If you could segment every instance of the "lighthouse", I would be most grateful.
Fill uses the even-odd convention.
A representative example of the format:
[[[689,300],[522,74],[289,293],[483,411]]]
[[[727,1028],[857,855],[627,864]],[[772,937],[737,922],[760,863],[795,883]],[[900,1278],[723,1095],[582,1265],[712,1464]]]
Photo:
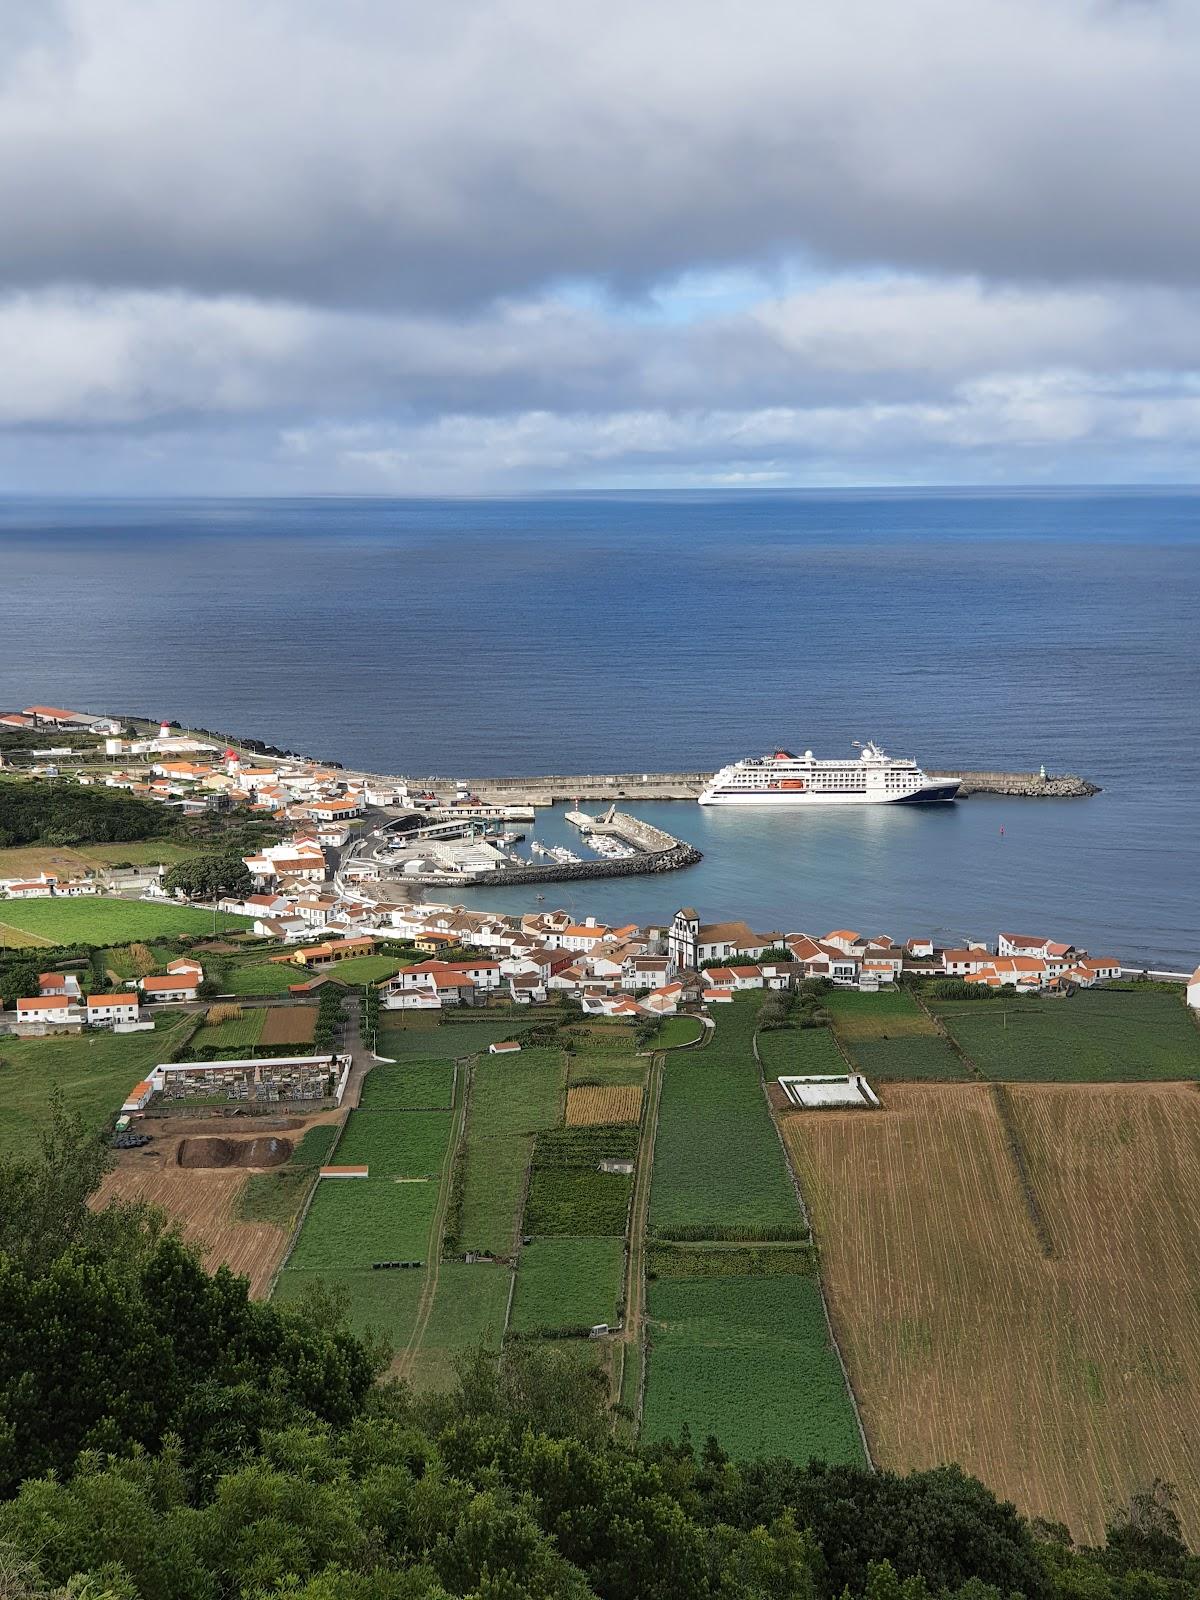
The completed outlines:
[[[164,720],[160,722],[158,737],[159,740],[167,740],[170,736],[170,725]]]

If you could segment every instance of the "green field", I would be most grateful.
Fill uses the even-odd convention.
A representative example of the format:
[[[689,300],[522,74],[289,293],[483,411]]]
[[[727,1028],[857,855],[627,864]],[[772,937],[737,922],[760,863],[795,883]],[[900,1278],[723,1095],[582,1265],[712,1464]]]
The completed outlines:
[[[249,1049],[258,1044],[267,1013],[265,1008],[245,1009],[240,1018],[231,1018],[215,1024],[204,1023],[198,1030],[191,1043],[191,1047],[196,1050],[208,1047],[224,1048],[233,1047]]]
[[[415,1355],[411,1379],[418,1392],[449,1387],[453,1381],[455,1360],[481,1345],[499,1351],[512,1276],[511,1271],[501,1266],[448,1262],[441,1265],[431,1315],[420,1346]]]
[[[521,1251],[510,1327],[521,1332],[595,1326],[599,1322],[615,1323],[621,1298],[625,1242],[620,1238],[539,1239]]]
[[[413,1061],[398,1065],[375,1065],[364,1079],[359,1106],[371,1109],[447,1109],[451,1108],[455,1071],[454,1065],[446,1061]]]
[[[463,1174],[463,1191],[459,1234],[462,1249],[506,1256],[514,1247],[518,1210],[534,1143],[532,1135],[502,1138],[472,1136],[468,1139]]]
[[[702,1277],[652,1280],[648,1293],[651,1351],[646,1389],[643,1434],[648,1440],[678,1436],[686,1425],[696,1446],[713,1433],[734,1456],[783,1454],[801,1462],[813,1456],[829,1461],[863,1464],[861,1444],[835,1352],[830,1345],[818,1287],[813,1276],[781,1275],[769,1277]]]
[[[451,1060],[487,1051],[488,1044],[519,1037],[522,1032],[536,1024],[540,1018],[524,1016],[517,1019],[467,1023],[458,1022],[419,1026],[380,1026],[378,1053],[388,1058],[407,1059],[433,1058]]]
[[[535,1160],[522,1226],[523,1233],[539,1236],[573,1235],[578,1236],[624,1235],[632,1178],[581,1167],[537,1167]]]
[[[321,970],[323,974],[348,985],[359,985],[376,984],[395,975],[406,963],[397,957],[371,955],[352,958]]]
[[[577,1023],[570,1027],[567,1032],[576,1049],[582,1053],[606,1053],[631,1054],[636,1048],[636,1030],[625,1023],[615,1021],[609,1022],[590,1018],[586,1023]]]
[[[480,1056],[473,1069],[470,1111],[472,1135],[494,1136],[538,1131],[553,1126],[562,1116],[565,1087],[565,1057],[558,1049],[531,1048],[511,1057]]]
[[[874,994],[841,989],[823,997],[822,1005],[830,1013],[836,1034],[859,1069],[870,1078],[897,1080],[961,1080],[970,1074],[907,990],[887,987]]]
[[[338,1165],[367,1164],[373,1179],[392,1176],[425,1177],[440,1173],[446,1159],[451,1129],[450,1111],[405,1111],[385,1109],[351,1110],[337,1150]]]
[[[648,1061],[630,1054],[596,1054],[586,1053],[568,1055],[568,1081],[570,1085],[587,1084],[617,1085],[645,1083]]]
[[[157,1017],[154,1031],[122,1035],[96,1031],[73,1036],[61,1035],[38,1039],[0,1038],[0,1157],[15,1155],[30,1148],[49,1116],[49,1095],[56,1086],[62,1090],[67,1109],[79,1115],[87,1125],[99,1128],[117,1112],[133,1087],[157,1064],[167,1060],[193,1027],[192,1019],[177,1014]]]
[[[0,904],[0,924],[62,944],[79,943],[104,946],[185,934],[201,935],[218,930],[235,930],[251,926],[248,918],[162,902],[145,902],[100,896],[19,901],[6,901]]]
[[[773,1029],[758,1034],[758,1048],[766,1076],[823,1074],[838,1075],[846,1072],[847,1066],[829,1027]]]
[[[428,1260],[431,1226],[437,1204],[438,1184],[430,1182],[397,1182],[386,1179],[322,1179],[288,1266],[294,1270],[340,1271],[366,1267],[379,1260]]]
[[[798,1203],[760,1081],[751,1045],[760,995],[722,1006],[714,1037],[706,1048],[666,1059],[656,1142],[650,1214],[651,1231],[667,1235],[759,1238],[801,1233],[802,1224]]]
[[[262,962],[230,962],[224,969],[214,974],[219,984],[221,993],[236,996],[273,996],[287,993],[289,986],[305,982],[311,975],[301,968],[289,963],[272,964],[263,960]]]
[[[931,1003],[937,1014],[967,1054],[990,1079],[1020,1081],[1089,1082],[1188,1079],[1200,1076],[1200,1033],[1178,994],[1159,990],[1116,990],[1096,989],[1065,997]]]
[[[104,951],[104,967],[123,981],[129,981],[143,974],[130,946],[118,946]],[[148,947],[157,967],[163,967],[175,957],[176,951],[170,946],[159,943]]]
[[[300,1296],[318,1276],[328,1286],[346,1297],[348,1321],[352,1330],[360,1335],[373,1331],[387,1336],[394,1347],[403,1346],[412,1332],[426,1275],[422,1270],[339,1270],[332,1266],[317,1273],[288,1266],[280,1275],[273,1297],[285,1303]]]
[[[690,1045],[698,1039],[704,1030],[702,1025],[697,1018],[689,1016],[674,1016],[663,1020],[652,1041],[653,1048],[665,1050]]]

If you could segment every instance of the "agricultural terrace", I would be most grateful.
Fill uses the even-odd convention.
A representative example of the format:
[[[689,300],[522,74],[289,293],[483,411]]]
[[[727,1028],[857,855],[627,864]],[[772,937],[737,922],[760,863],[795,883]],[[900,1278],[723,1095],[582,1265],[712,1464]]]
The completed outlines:
[[[437,1182],[401,1182],[391,1178],[359,1180],[321,1180],[289,1263],[290,1270],[313,1269],[332,1282],[342,1282],[352,1269],[364,1269],[381,1260],[428,1260],[438,1193]]]
[[[870,1078],[882,1080],[963,1080],[969,1073],[935,1026],[906,989],[892,985],[874,994],[848,990],[835,990],[822,997],[821,1005],[829,1014],[838,1040],[852,1061]]]
[[[621,1055],[608,1053],[573,1053],[568,1056],[568,1083],[572,1086],[583,1085],[644,1085],[648,1063],[647,1058],[640,1058],[631,1054]]]
[[[785,1120],[821,1249],[832,1312],[878,1463],[901,1471],[956,1459],[1027,1513],[1066,1521],[1077,1539],[1098,1540],[1112,1508],[1159,1476],[1175,1483],[1185,1534],[1194,1541],[1200,1531],[1200,1467],[1193,1447],[1200,1425],[1200,1100],[1192,1085],[1104,1086],[1018,1085],[1006,1090],[970,1084],[896,1086],[883,1114],[825,1113]]]
[[[1183,1003],[1181,993],[1151,989],[1124,990],[1103,988],[1063,997],[955,1002],[930,1001],[933,1009],[967,1055],[987,1077],[999,1080],[1077,1082],[1169,1080],[1200,1077],[1200,1032]]]
[[[447,1061],[424,1061],[414,1060],[395,1065],[375,1065],[364,1079],[359,1104],[364,1108],[415,1110],[426,1109],[451,1109],[456,1071],[455,1065]]]
[[[177,1012],[156,1016],[154,1030],[124,1035],[98,1031],[27,1039],[5,1038],[0,1041],[0,1073],[4,1085],[0,1103],[0,1158],[25,1151],[49,1119],[49,1100],[53,1090],[61,1089],[66,1109],[76,1114],[90,1127],[101,1128],[116,1114],[133,1085],[189,1038],[195,1019]]]
[[[524,1189],[535,1134],[561,1121],[565,1096],[565,1062],[561,1050],[531,1048],[511,1057],[478,1056],[472,1067],[465,1143],[458,1176],[456,1237],[462,1250],[509,1256],[515,1246]]]
[[[0,944],[14,941],[3,938],[6,929],[28,934],[53,944],[89,944],[97,947],[185,935],[203,935],[218,931],[235,931],[251,926],[248,918],[165,902],[132,900],[111,897],[92,896],[0,902]]]
[[[526,1235],[625,1236],[632,1179],[626,1173],[602,1170],[602,1161],[634,1162],[638,1153],[639,1135],[636,1126],[555,1127],[538,1135],[535,1142],[522,1230]]]
[[[697,1445],[714,1433],[732,1455],[783,1454],[801,1462],[813,1456],[832,1462],[863,1463],[861,1443],[837,1358],[831,1346],[815,1272],[805,1258],[786,1252],[807,1270],[763,1276],[704,1275],[654,1279],[649,1283],[648,1306],[651,1351],[645,1395],[643,1438],[678,1437],[686,1426]]]
[[[684,1015],[664,1018],[652,1041],[652,1047],[657,1050],[664,1050],[692,1045],[697,1041],[704,1030],[703,1026],[696,1017]]]
[[[442,1170],[447,1156],[451,1129],[450,1111],[409,1111],[374,1108],[351,1110],[337,1150],[338,1164],[364,1164],[369,1166],[372,1180],[377,1177],[435,1178]]]
[[[641,1085],[626,1085],[587,1085],[568,1088],[565,1121],[568,1126],[580,1126],[640,1122],[643,1093]]]
[[[227,1003],[210,1006],[202,1026],[198,1029],[191,1042],[192,1048],[198,1050],[208,1048],[235,1048],[249,1050],[259,1043],[267,1013],[263,1008],[246,1009]]]
[[[846,1072],[847,1064],[828,1026],[806,1028],[786,1027],[759,1032],[758,1048],[764,1071],[768,1078],[776,1078],[782,1075],[840,1075]]]
[[[723,1008],[707,1047],[667,1056],[658,1121],[650,1212],[651,1232],[667,1237],[753,1238],[796,1237],[803,1231],[798,1203],[767,1104],[753,1052],[753,1038],[761,995],[748,995]]]
[[[600,1323],[615,1324],[620,1306],[625,1247],[623,1237],[539,1239],[522,1249],[512,1312],[511,1329],[521,1333],[581,1331]]]

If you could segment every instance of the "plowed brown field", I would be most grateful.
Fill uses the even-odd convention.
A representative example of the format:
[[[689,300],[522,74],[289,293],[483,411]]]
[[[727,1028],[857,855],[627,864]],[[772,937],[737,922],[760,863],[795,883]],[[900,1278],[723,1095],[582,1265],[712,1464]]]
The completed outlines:
[[[568,1088],[565,1123],[573,1126],[636,1123],[640,1120],[643,1091],[639,1085],[615,1085],[605,1086],[586,1085]]]
[[[250,1278],[252,1297],[263,1298],[289,1241],[287,1231],[271,1224],[237,1221],[232,1213],[237,1194],[248,1178],[244,1170],[182,1168],[171,1166],[123,1164],[107,1175],[92,1203],[98,1208],[113,1199],[146,1201],[160,1207],[182,1225],[185,1238],[201,1247],[206,1265],[212,1269],[223,1263]]]
[[[1067,1522],[1077,1537],[1095,1540],[1112,1510],[1158,1475],[1176,1484],[1186,1534],[1200,1536],[1200,1213],[1200,1096],[1189,1084],[1012,1086],[1013,1121],[1050,1248],[1046,1254],[991,1087],[965,1084],[891,1086],[885,1112],[793,1116],[781,1120],[812,1215],[834,1321],[879,1465],[905,1470],[955,1459],[1025,1511]]]

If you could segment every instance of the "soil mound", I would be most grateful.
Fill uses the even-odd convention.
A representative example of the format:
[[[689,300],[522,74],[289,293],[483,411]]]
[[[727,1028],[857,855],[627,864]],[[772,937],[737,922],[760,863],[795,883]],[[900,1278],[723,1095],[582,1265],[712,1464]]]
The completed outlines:
[[[184,1168],[252,1168],[277,1166],[287,1161],[293,1153],[293,1144],[291,1140],[274,1136],[265,1136],[246,1140],[238,1140],[216,1137],[189,1137],[181,1140],[177,1152],[177,1165]]]

